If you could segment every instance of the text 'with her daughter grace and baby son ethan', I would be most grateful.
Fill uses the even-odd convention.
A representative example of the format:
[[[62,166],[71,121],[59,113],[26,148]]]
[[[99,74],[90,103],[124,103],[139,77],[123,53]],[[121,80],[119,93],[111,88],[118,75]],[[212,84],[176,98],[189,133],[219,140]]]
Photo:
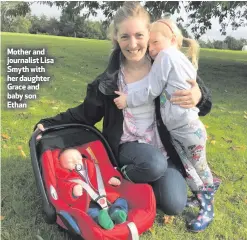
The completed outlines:
[[[48,56],[47,50],[45,48],[39,49],[8,48],[7,48],[6,69],[6,107],[9,109],[22,109],[27,107],[28,100],[33,100],[37,99],[37,91],[39,90],[42,83],[49,82],[51,77],[47,73],[47,66],[55,63],[54,58]]]

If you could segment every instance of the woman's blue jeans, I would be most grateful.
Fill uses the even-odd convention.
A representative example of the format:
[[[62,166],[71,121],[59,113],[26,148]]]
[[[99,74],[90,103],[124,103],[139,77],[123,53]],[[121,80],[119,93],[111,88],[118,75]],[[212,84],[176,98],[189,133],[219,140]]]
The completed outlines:
[[[187,199],[187,188],[185,179],[176,167],[172,162],[172,159],[168,159],[168,161],[158,149],[148,144],[135,142],[128,142],[120,145],[119,152],[119,161],[120,167],[127,165],[125,169],[126,174],[130,180],[136,183],[149,183],[153,188],[156,200],[158,206],[165,214],[170,215],[176,215],[182,212],[185,207]]]

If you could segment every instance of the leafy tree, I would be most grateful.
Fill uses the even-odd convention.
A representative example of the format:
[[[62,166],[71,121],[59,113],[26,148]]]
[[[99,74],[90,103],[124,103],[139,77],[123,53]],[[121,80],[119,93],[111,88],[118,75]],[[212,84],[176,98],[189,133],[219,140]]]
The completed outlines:
[[[40,25],[40,27],[39,32],[42,33],[47,33],[48,21],[48,17],[46,15],[42,14],[39,19]]]
[[[5,22],[6,25],[4,25],[2,25],[2,30],[8,32],[28,33],[29,33],[29,29],[31,26],[31,21],[26,17],[21,16],[17,16],[12,18],[10,23],[8,23],[6,24],[6,21]]]
[[[185,27],[180,23],[177,24],[178,27],[181,31],[183,36],[187,38],[191,38],[191,37]]]
[[[204,41],[200,39],[199,38],[198,42],[201,48],[207,48],[207,43]]]
[[[207,42],[200,40],[198,40],[200,47],[205,48],[209,48],[224,49],[237,50],[241,50],[244,44],[245,45],[247,43],[247,39],[243,39],[243,38],[238,40],[233,37],[229,36],[228,36],[222,41],[218,40],[214,40],[212,41],[208,40]]]
[[[29,33],[29,29],[31,26],[31,21],[26,17],[20,16],[16,16],[18,17],[15,17],[11,25],[10,30],[12,32],[25,33]]]
[[[212,20],[214,17],[218,19],[221,26],[220,32],[224,35],[226,35],[226,29],[228,25],[232,26],[232,29],[235,30],[241,26],[245,26],[247,22],[247,1],[224,1],[220,2],[216,1],[210,1],[194,2],[192,1],[185,7],[187,12],[189,13],[190,23],[193,27],[192,26],[192,31],[196,38],[205,33],[207,29],[211,29],[212,25]]]
[[[16,32],[27,33],[31,25],[31,23],[29,19],[29,15],[26,19],[24,16],[30,11],[29,5],[27,3],[23,2],[1,2],[1,30],[3,31],[12,32]]]
[[[65,36],[74,36],[75,32],[74,34],[75,23],[69,19],[68,15],[65,13],[63,13],[60,18],[59,28],[60,30],[60,35]]]
[[[213,43],[215,49],[222,49],[222,41],[219,40],[215,40]]]
[[[46,4],[50,6],[56,6],[62,9],[62,16],[58,25],[58,21],[54,19],[49,21],[46,19],[38,20],[33,17],[31,19],[32,25],[30,31],[32,33],[42,33],[57,34],[77,37],[75,36],[83,37],[106,38],[106,30],[117,9],[125,2],[121,1],[44,1],[39,4]],[[187,1],[183,2],[179,1],[143,1],[142,3],[147,9],[154,20],[163,17],[168,13],[172,14],[176,11],[178,15],[183,7],[189,15],[189,24],[195,37],[198,38],[212,27],[212,18],[218,18],[221,28],[220,30],[223,35],[226,34],[226,27],[230,25],[234,31],[241,26],[246,26],[247,20],[247,1]],[[34,2],[5,2],[1,2],[1,10],[2,30],[5,31],[10,28],[13,23],[13,20],[17,15],[24,16],[30,11],[30,5]],[[90,16],[96,16],[98,10],[102,10],[106,19],[98,25],[85,20]],[[245,40],[235,42],[228,39],[221,44],[223,48],[229,48],[238,49],[240,45],[246,44]],[[177,22],[182,30],[184,36],[188,36],[186,29],[183,25],[183,18],[177,18]],[[220,46],[219,42],[209,42],[205,44],[209,47]],[[84,10],[84,15],[80,16],[81,10]]]
[[[212,19],[217,17],[221,26],[220,32],[224,35],[226,34],[226,27],[230,25],[234,31],[241,26],[245,26],[247,22],[247,1],[144,1],[143,3],[154,20],[163,16],[167,12],[173,14],[176,10],[179,14],[183,6],[189,15],[189,23],[192,27],[192,31],[197,39],[198,38],[212,27]],[[123,1],[101,1],[103,2],[95,1],[42,1],[41,4],[47,4],[50,6],[56,6],[60,8],[68,14],[73,22],[72,18],[79,15],[82,9],[87,9],[87,11],[84,15],[87,19],[90,15],[97,16],[97,10],[101,9],[106,18],[105,23],[108,24],[115,12],[123,3]],[[30,6],[33,2],[2,2],[2,9],[5,9],[2,13],[6,16],[24,15],[30,11]],[[180,17],[176,20],[181,23],[184,20]],[[6,4],[9,6],[6,11]]]
[[[102,39],[106,39],[106,33],[105,35],[102,31],[102,26],[100,25],[103,25],[99,22],[87,21],[86,23],[87,27],[86,25],[87,31],[88,33],[86,37],[91,38]]]
[[[75,15],[72,16],[69,11],[67,11],[63,10],[60,19],[60,24],[59,22],[60,30],[60,35],[67,36],[72,36],[76,37],[79,30],[84,24],[84,18],[80,17],[79,14]]]
[[[45,33],[53,35],[58,35],[59,33],[59,22],[56,18],[52,18],[48,19],[47,16],[43,15],[39,17],[35,16],[31,16],[30,18],[31,22],[31,26],[29,30],[30,33],[35,34],[41,33]]]
[[[29,30],[30,33],[36,34],[40,32],[40,21],[38,17],[36,16],[31,16],[30,21],[31,19],[31,26]]]
[[[214,48],[214,42],[209,40],[207,43],[207,48]]]
[[[17,2],[1,1],[1,15],[4,17],[9,17],[24,16],[29,13],[30,13],[31,9],[30,8],[30,3],[28,2],[19,1]]]
[[[241,50],[243,45],[242,41],[240,40],[235,39],[234,37],[228,36],[227,36],[224,41],[224,42],[228,47],[228,49],[237,50]]]
[[[167,12],[173,14],[176,10],[179,14],[183,6],[188,14],[189,12],[189,23],[192,27],[192,31],[197,39],[208,30],[212,28],[212,20],[214,17],[219,19],[221,26],[220,32],[224,35],[226,34],[226,26],[231,25],[234,30],[241,26],[245,26],[247,21],[247,1],[188,1],[184,2],[178,1],[145,1],[144,4],[147,9],[154,20],[163,16]],[[106,18],[107,25],[114,15],[115,11],[125,2],[121,1],[105,1],[101,2],[91,1],[72,1],[74,2],[66,1],[54,1],[50,2],[43,2],[43,4],[55,5],[63,9],[70,9],[70,14],[73,15],[73,13],[78,14],[83,9],[89,9],[85,15],[87,17],[91,15],[96,16],[97,14],[97,10],[100,9],[104,12],[103,13]],[[177,20],[179,22],[183,22],[183,20],[180,16]]]
[[[19,16],[25,16],[30,10],[29,4],[24,2],[7,2],[3,1],[5,2],[1,2],[1,27],[2,31],[10,31],[11,28],[13,23],[14,23],[16,17]]]
[[[47,33],[51,34],[52,35],[58,35],[59,33],[59,21],[55,18],[50,18],[48,21],[46,28]]]
[[[247,39],[240,38],[242,39],[238,40],[241,42],[241,47],[244,47],[242,46],[247,45]],[[241,49],[242,51],[242,48]]]

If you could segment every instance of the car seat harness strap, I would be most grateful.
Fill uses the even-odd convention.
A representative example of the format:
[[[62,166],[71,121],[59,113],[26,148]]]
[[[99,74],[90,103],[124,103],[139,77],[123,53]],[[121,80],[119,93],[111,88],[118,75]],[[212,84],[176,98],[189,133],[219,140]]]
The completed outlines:
[[[107,201],[106,196],[99,196],[87,183],[80,179],[74,179],[70,180],[70,181],[81,185],[85,191],[86,191],[93,200],[99,204],[102,209],[108,209]]]
[[[81,177],[87,181],[87,183],[84,181],[80,179],[75,179],[70,181],[77,182],[82,186],[87,192],[93,200],[99,204],[102,209],[108,209],[108,204],[110,204],[106,197],[106,193],[102,177],[98,163],[98,162],[93,152],[89,146],[86,150],[89,154],[91,158],[94,162],[95,167],[96,171],[97,182],[98,188],[98,192],[97,194],[89,184],[90,184],[87,174],[87,172],[84,167],[84,166],[80,164],[76,164],[76,168],[75,169],[79,174]]]

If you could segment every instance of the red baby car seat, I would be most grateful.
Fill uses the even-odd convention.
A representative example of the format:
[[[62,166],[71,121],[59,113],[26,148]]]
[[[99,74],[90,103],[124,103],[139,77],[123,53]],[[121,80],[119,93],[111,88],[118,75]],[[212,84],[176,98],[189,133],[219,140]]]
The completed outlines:
[[[37,141],[36,137],[41,133],[38,129],[34,132],[30,141],[30,149],[33,168],[37,186],[41,194],[44,216],[46,222],[51,224],[56,223],[63,228],[67,230],[71,235],[87,240],[122,240],[139,239],[139,235],[150,228],[154,221],[156,213],[156,204],[154,195],[151,187],[147,184],[135,184],[123,179],[120,186],[116,188],[121,197],[125,198],[128,203],[129,209],[127,221],[123,224],[115,225],[112,230],[105,230],[98,225],[94,221],[87,213],[85,209],[81,209],[77,206],[69,205],[61,199],[56,188],[57,186],[56,169],[59,153],[62,149],[71,147],[76,148],[80,151],[89,146],[95,151],[95,149],[101,172],[113,167],[117,168],[117,163],[113,154],[107,142],[99,131],[93,127],[79,124],[68,124],[47,128],[42,134],[42,138]]]

